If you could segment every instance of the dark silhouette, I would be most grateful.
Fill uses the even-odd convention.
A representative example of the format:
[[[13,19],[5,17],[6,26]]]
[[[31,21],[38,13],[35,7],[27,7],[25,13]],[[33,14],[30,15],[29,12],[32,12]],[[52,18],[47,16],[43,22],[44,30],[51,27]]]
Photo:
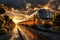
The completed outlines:
[[[60,26],[60,14],[57,14],[57,15],[55,19],[55,24],[58,26]]]

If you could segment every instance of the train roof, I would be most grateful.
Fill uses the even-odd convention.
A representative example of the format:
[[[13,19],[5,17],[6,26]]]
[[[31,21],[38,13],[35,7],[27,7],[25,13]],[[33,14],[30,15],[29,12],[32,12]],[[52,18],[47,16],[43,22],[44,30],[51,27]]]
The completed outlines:
[[[48,12],[49,10],[50,9],[46,9],[42,8],[38,10],[38,13],[43,12]]]

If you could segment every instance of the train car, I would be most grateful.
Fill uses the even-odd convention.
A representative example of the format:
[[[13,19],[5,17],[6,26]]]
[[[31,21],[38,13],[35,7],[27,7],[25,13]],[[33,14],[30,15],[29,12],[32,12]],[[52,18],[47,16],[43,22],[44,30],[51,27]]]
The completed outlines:
[[[49,28],[51,28],[53,24],[52,19],[52,13],[47,9],[42,9],[38,10],[39,19],[39,23],[38,28],[40,27],[44,27],[48,29]]]

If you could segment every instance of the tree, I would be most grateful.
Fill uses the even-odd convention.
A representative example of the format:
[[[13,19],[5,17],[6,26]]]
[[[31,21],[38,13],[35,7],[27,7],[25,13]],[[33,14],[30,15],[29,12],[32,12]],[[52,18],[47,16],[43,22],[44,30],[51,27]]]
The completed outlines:
[[[13,19],[10,19],[8,15],[2,15],[5,14],[6,10],[5,11],[4,5],[0,5],[0,35],[3,35],[9,33],[11,31],[12,33],[13,28],[14,30],[15,24],[12,20]]]
[[[3,4],[0,4],[0,14],[4,14],[8,8]]]
[[[0,7],[0,14],[4,14],[5,12],[5,10],[4,9]]]

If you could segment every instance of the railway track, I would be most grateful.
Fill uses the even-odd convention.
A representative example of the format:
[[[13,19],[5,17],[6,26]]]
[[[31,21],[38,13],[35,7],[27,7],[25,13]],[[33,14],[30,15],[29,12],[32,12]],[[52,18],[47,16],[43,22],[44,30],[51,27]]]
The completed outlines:
[[[41,38],[43,40],[60,40],[60,33],[54,32],[55,31],[45,30],[40,29],[38,30],[28,27],[25,27],[27,30],[31,32],[37,36],[38,40]]]

